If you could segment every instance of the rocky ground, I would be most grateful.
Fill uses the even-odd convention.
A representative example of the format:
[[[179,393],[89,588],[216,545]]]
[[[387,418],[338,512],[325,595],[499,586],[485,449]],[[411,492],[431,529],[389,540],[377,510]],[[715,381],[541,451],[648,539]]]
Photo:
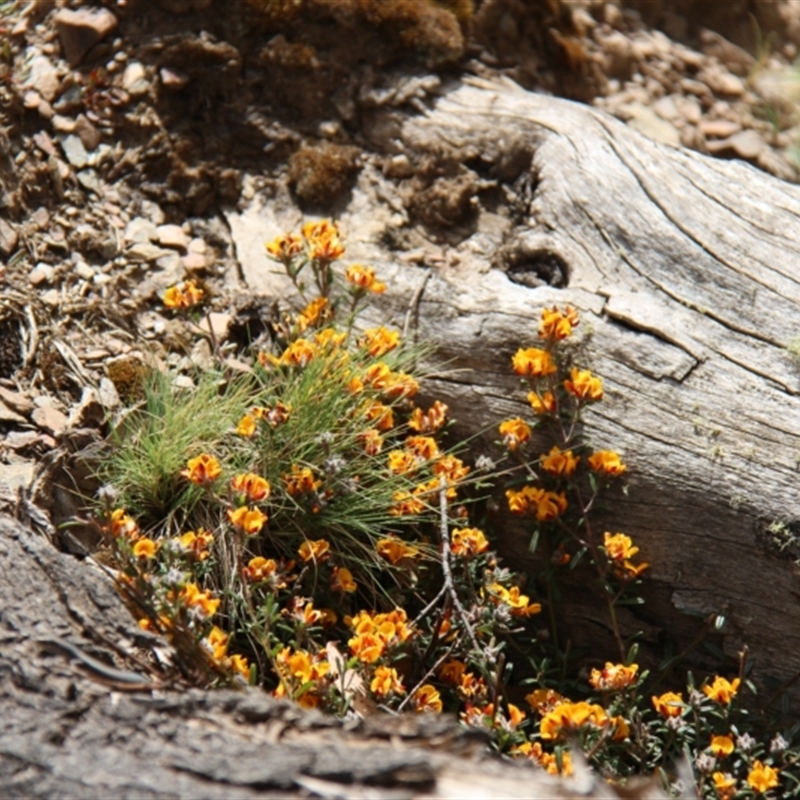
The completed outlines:
[[[234,368],[247,369],[249,342],[263,332],[252,272],[242,268],[244,257],[275,232],[242,223],[253,204],[282,200],[303,212],[336,216],[348,205],[354,183],[371,174],[391,195],[383,238],[392,241],[401,263],[447,263],[449,232],[462,224],[476,204],[491,202],[498,217],[516,214],[525,182],[486,181],[476,165],[433,166],[392,146],[393,125],[424,110],[461,77],[507,75],[529,88],[595,103],[655,140],[725,158],[741,158],[789,182],[800,176],[800,76],[793,63],[800,40],[800,6],[788,0],[755,9],[775,30],[760,29],[737,4],[709,30],[702,4],[642,5],[641,12],[620,2],[483,0],[470,17],[468,2],[441,3],[454,11],[406,0],[380,7],[369,0],[308,0],[305,13],[286,3],[161,0],[99,3],[37,0],[0,3],[0,361],[0,484],[11,494],[22,489],[59,522],[76,512],[76,505],[53,482],[53,464],[72,463],[71,479],[86,493],[92,486],[75,466],[76,457],[102,445],[103,420],[126,400],[146,357],[172,367],[209,364],[209,343],[196,343],[159,300],[165,288],[191,275],[213,296],[212,324]]]

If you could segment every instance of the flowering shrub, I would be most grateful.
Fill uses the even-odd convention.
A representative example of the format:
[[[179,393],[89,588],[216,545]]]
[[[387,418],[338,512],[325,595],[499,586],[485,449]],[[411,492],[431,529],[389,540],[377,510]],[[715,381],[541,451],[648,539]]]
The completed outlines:
[[[576,748],[611,781],[623,782],[632,775],[658,773],[669,789],[677,760],[689,756],[703,797],[800,796],[794,728],[763,746],[749,731],[755,729],[740,701],[740,690],[753,688],[741,672],[656,692],[657,680],[636,663],[637,644],[624,640],[616,619],[619,603],[633,602],[648,566],[628,532],[601,531],[592,512],[605,488],[624,477],[628,469],[618,451],[592,448],[583,435],[585,409],[604,399],[601,378],[573,364],[569,343],[580,317],[573,307],[544,309],[535,346],[518,349],[510,364],[524,384],[531,412],[498,423],[500,443],[506,452],[501,472],[491,476],[441,444],[449,413],[443,401],[418,406],[414,367],[420,355],[389,327],[356,331],[358,315],[370,296],[388,291],[370,266],[338,266],[346,247],[337,225],[324,219],[270,241],[266,251],[289,275],[302,302],[275,321],[272,342],[255,353],[252,376],[225,376],[217,402],[228,410],[202,437],[177,438],[181,460],[171,477],[181,502],[167,515],[155,516],[127,489],[131,508],[119,507],[107,490],[101,523],[117,570],[119,588],[145,629],[165,635],[175,647],[182,681],[207,685],[250,683],[302,705],[342,715],[380,711],[455,712],[466,725],[490,730],[495,748],[558,775],[570,776]],[[548,640],[537,621],[545,610],[552,625],[560,569],[589,568],[617,643],[617,659],[570,672],[555,629]],[[490,533],[470,521],[471,501],[499,474],[505,475],[507,510],[530,524],[532,550],[543,550],[548,568],[528,584],[500,564]],[[159,449],[135,428],[120,446],[118,480],[150,472]],[[202,290],[187,283],[164,294],[164,305],[186,314],[202,299]],[[171,402],[178,406],[192,400],[173,391]],[[166,433],[163,447],[175,447]]]

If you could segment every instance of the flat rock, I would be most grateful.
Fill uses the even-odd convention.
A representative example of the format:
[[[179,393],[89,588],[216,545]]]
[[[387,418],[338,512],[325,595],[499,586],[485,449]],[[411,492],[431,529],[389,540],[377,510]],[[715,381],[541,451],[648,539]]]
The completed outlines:
[[[55,267],[45,263],[38,263],[30,272],[28,276],[29,282],[34,286],[38,286],[42,284],[51,282],[55,273]]]
[[[148,241],[141,241],[135,243],[125,251],[125,255],[130,258],[141,261],[152,262],[171,252]]]
[[[728,70],[735,75],[742,77],[748,76],[755,66],[756,62],[754,57],[744,49],[732,43],[717,32],[702,28],[700,32],[701,48],[704,55],[713,56]]]
[[[210,317],[211,323],[211,328],[219,343],[227,339],[233,317],[231,314],[218,312],[211,312],[208,317],[201,320],[198,326],[205,332],[209,332],[209,324],[208,320]]]
[[[180,226],[172,224],[159,225],[157,231],[158,237],[158,241],[161,246],[184,250],[188,250],[189,238]]]
[[[75,121],[74,130],[79,137],[84,147],[88,151],[92,151],[96,149],[100,143],[101,139],[100,131],[93,125],[85,115],[81,114]]]
[[[741,131],[741,124],[730,120],[702,120],[698,126],[703,135],[709,138],[723,139],[733,135]]]
[[[8,407],[5,403],[0,400],[0,422],[8,423],[23,424],[26,422],[25,417]]]
[[[0,254],[5,258],[11,256],[16,249],[19,239],[18,233],[10,223],[0,217]]]
[[[30,75],[27,83],[33,89],[43,98],[50,103],[57,96],[60,85],[60,81],[57,70],[48,57],[40,54],[32,58],[30,62]]]
[[[707,142],[707,148],[712,155],[739,158],[747,161],[755,161],[768,146],[757,132],[750,130],[745,130],[721,140]]]
[[[124,237],[126,241],[132,244],[139,243],[147,243],[159,241],[157,226],[148,219],[141,217],[135,217],[126,225]]]
[[[55,435],[61,432],[67,427],[68,419],[64,413],[54,407],[48,406],[42,406],[34,409],[31,416],[32,421],[41,428]]]
[[[75,67],[80,63],[91,48],[116,28],[118,23],[117,17],[110,11],[104,8],[81,8],[76,10],[62,9],[55,16],[55,24],[65,57],[71,66]]]
[[[679,147],[681,143],[679,130],[670,122],[658,116],[653,109],[640,103],[632,103],[622,107],[620,111],[627,117],[627,124],[636,130],[654,140],[675,147]]]
[[[32,413],[35,406],[29,397],[21,393],[10,390],[4,387],[0,387],[0,401],[8,407],[21,414],[26,416]]]
[[[139,62],[131,62],[126,67],[122,77],[122,88],[133,98],[142,96],[148,93],[151,83],[147,80],[145,67]]]
[[[82,169],[76,175],[77,179],[84,188],[99,195],[101,193],[102,183],[95,169]]]
[[[78,170],[82,169],[88,164],[88,154],[80,137],[71,133],[61,141],[61,145],[68,162]]]
[[[205,269],[207,265],[206,256],[196,252],[189,252],[187,255],[183,256],[183,261],[185,269],[190,272],[196,272]]]
[[[16,463],[6,464],[0,464],[0,485],[12,490],[25,489],[30,486],[34,476],[34,469],[35,465],[33,461],[21,461]]]
[[[699,81],[706,84],[715,94],[721,95],[738,97],[744,94],[746,87],[742,79],[731,73],[719,64],[710,64],[699,72],[697,77]]]

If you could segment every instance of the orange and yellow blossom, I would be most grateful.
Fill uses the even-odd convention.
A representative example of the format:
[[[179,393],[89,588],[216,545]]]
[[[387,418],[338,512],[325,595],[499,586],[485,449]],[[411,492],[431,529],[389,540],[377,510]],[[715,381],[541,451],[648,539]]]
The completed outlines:
[[[357,437],[364,451],[367,455],[374,456],[378,455],[382,449],[384,440],[377,429],[371,428],[357,435]]]
[[[540,735],[542,739],[555,739],[575,731],[586,725],[593,725],[599,727],[605,726],[608,721],[608,717],[604,709],[599,705],[582,701],[577,703],[569,702],[561,703],[548,713],[544,715],[540,723]]]
[[[445,424],[447,418],[448,406],[438,400],[436,400],[426,413],[419,408],[415,408],[412,413],[407,424],[410,429],[422,434],[432,433],[438,430]]]
[[[396,564],[404,559],[417,557],[420,553],[418,549],[407,544],[399,538],[393,536],[389,536],[380,540],[376,543],[376,552],[392,564]]]
[[[451,552],[456,556],[468,558],[482,553],[488,550],[489,544],[484,534],[480,529],[472,528],[466,528],[462,529],[454,529],[451,534]]]
[[[599,377],[593,376],[590,370],[582,370],[572,367],[570,374],[571,378],[564,381],[564,388],[571,394],[579,400],[586,402],[595,402],[601,400],[603,396],[602,380]]]
[[[541,465],[544,470],[550,474],[557,477],[563,476],[568,477],[573,474],[579,462],[578,458],[574,456],[573,451],[562,451],[557,445],[553,445],[548,454],[541,454]]]
[[[393,503],[389,510],[389,514],[393,516],[401,516],[422,514],[426,507],[426,503],[417,496],[416,489],[414,495],[404,490],[399,490],[393,494]]]
[[[619,742],[623,741],[629,737],[630,733],[630,725],[624,717],[618,715],[613,717],[609,718],[609,723],[611,727],[612,735],[612,740]]]
[[[437,459],[432,468],[434,475],[439,476],[443,476],[446,478],[448,485],[456,483],[462,480],[470,473],[471,469],[463,464],[462,460],[452,455],[444,455]]]
[[[552,689],[544,688],[540,688],[526,695],[525,699],[528,704],[541,715],[545,715],[554,709],[555,707],[563,702],[568,702],[561,694]]]
[[[297,315],[297,327],[300,334],[304,333],[307,329],[330,317],[331,314],[327,298],[322,297],[318,297],[309,302],[305,308]]]
[[[202,642],[203,645],[216,661],[220,661],[226,656],[229,639],[229,635],[216,626],[212,626],[211,630]]]
[[[510,490],[506,491],[510,511],[517,514],[536,513],[537,519],[542,522],[551,521],[564,512],[567,507],[566,496],[562,493],[558,493],[531,486],[526,486],[518,491]]]
[[[133,555],[138,558],[150,559],[155,557],[158,547],[156,542],[148,538],[140,538],[133,546]]]
[[[385,432],[391,430],[395,425],[393,409],[379,401],[375,400],[368,403],[365,408],[363,413],[366,420],[374,423],[376,428],[380,431]]]
[[[388,456],[388,468],[391,473],[397,475],[409,473],[413,473],[420,464],[420,459],[412,453],[406,450],[392,450]]]
[[[319,563],[327,559],[330,554],[330,543],[325,539],[317,540],[305,540],[300,546],[297,552],[303,562],[309,562],[314,561]]]
[[[499,426],[499,432],[502,438],[503,443],[509,450],[514,451],[522,444],[526,442],[530,437],[531,433],[531,427],[519,417],[503,421]]]
[[[391,331],[383,326],[366,330],[358,343],[360,348],[366,351],[370,356],[378,358],[395,349],[400,344],[400,333],[397,331]]]
[[[187,280],[181,285],[172,286],[166,290],[162,299],[163,303],[167,308],[174,309],[186,309],[198,304],[202,301],[204,294],[203,290],[198,287],[195,282],[191,280]]]
[[[410,436],[405,441],[404,446],[407,451],[417,457],[424,460],[429,460],[438,457],[440,453],[437,443],[433,438],[426,436]]]
[[[595,472],[613,476],[617,476],[621,475],[627,470],[627,466],[621,462],[619,454],[614,451],[606,450],[598,451],[589,456],[587,460],[590,467]]]
[[[508,719],[509,725],[512,730],[516,729],[526,717],[526,713],[513,704],[508,703]]]
[[[348,643],[351,653],[362,662],[370,664],[376,662],[383,654],[387,644],[379,637],[372,633],[361,633],[349,639]]]
[[[497,582],[488,587],[491,599],[496,603],[504,604],[508,606],[512,616],[526,617],[540,613],[542,609],[541,604],[537,603],[530,604],[528,596],[520,594],[520,590],[518,586],[513,586],[509,589],[507,589]]]
[[[267,559],[261,556],[250,559],[246,567],[242,570],[244,579],[249,582],[259,582],[270,578],[277,572],[277,564],[274,559]]]
[[[182,602],[186,607],[206,620],[215,614],[221,602],[219,598],[214,598],[209,590],[201,591],[196,583],[188,583],[183,587],[178,596],[178,600]]]
[[[302,241],[300,237],[290,233],[277,236],[272,242],[265,244],[268,255],[274,259],[284,263],[288,262],[302,251],[303,247]]]
[[[443,706],[440,694],[431,684],[425,684],[417,690],[412,699],[416,713],[430,712],[441,713]]]
[[[221,467],[217,459],[213,456],[206,453],[203,453],[198,456],[188,461],[186,469],[182,470],[180,474],[198,486],[205,486],[211,484],[221,473]]]
[[[719,800],[733,800],[736,793],[736,779],[730,774],[717,771],[713,773],[712,778],[715,789]]]
[[[250,502],[258,502],[267,499],[270,494],[270,485],[266,479],[254,473],[243,473],[233,477],[231,481],[231,487],[235,493],[246,496]]]
[[[285,404],[278,400],[273,406],[257,407],[252,408],[252,415],[257,419],[265,420],[273,429],[287,422],[291,414],[292,408],[291,404]]]
[[[358,264],[354,264],[347,267],[345,271],[345,280],[356,289],[362,291],[370,291],[374,293],[383,293],[386,289],[386,285],[376,279],[375,270],[371,267]]]
[[[734,750],[735,745],[732,737],[728,735],[713,735],[709,746],[712,753],[719,758],[724,758],[731,754]]]
[[[530,348],[526,349],[519,349],[516,354],[512,357],[512,365],[515,373],[521,376],[531,378],[539,378],[548,376],[556,372],[557,368],[549,352],[538,348]]]
[[[141,535],[139,526],[135,520],[122,508],[118,508],[111,512],[109,522],[110,532],[115,539],[123,536],[133,541],[137,539]]]
[[[549,413],[554,413],[556,409],[556,399],[552,392],[548,391],[541,395],[534,391],[527,394],[527,399],[536,415],[541,415]]]
[[[323,482],[321,479],[314,479],[314,475],[312,469],[308,467],[303,467],[293,464],[291,467],[291,473],[282,476],[287,493],[292,496],[296,496],[308,492],[315,492]]]
[[[236,654],[235,654],[230,656],[223,661],[223,665],[227,668],[239,674],[244,678],[249,680],[250,676],[250,667],[246,657]]]
[[[401,681],[395,668],[384,666],[378,666],[370,683],[370,689],[378,698],[385,698],[394,694],[404,694],[406,690]]]
[[[571,754],[566,750],[561,753],[561,769],[559,769],[558,757],[556,755],[544,752],[540,742],[533,742],[527,741],[515,747],[510,751],[512,755],[524,756],[539,764],[547,773],[555,776],[560,775],[567,777],[572,775],[574,770],[572,762]]]
[[[230,508],[227,513],[231,524],[240,529],[245,533],[249,535],[254,535],[260,532],[268,520],[268,516],[258,508],[250,508],[245,505],[234,510]]]
[[[679,717],[682,713],[685,707],[683,702],[682,693],[666,692],[659,696],[652,696],[652,702],[656,711],[664,718]]]
[[[639,548],[634,546],[631,538],[623,533],[616,533],[604,532],[604,547],[609,558],[615,561],[623,561],[631,558],[639,552]]]
[[[561,341],[569,336],[574,328],[579,324],[579,319],[577,311],[571,306],[567,305],[563,313],[555,306],[551,309],[546,308],[542,311],[539,328],[539,336],[544,339],[549,340]]]
[[[349,569],[342,567],[338,567],[334,569],[331,578],[331,589],[338,592],[351,593],[357,591],[357,585],[353,578],[352,574]]]
[[[764,764],[759,760],[755,760],[747,778],[748,785],[757,793],[765,793],[770,789],[779,786],[779,770],[773,767]]]
[[[461,683],[466,671],[466,663],[455,659],[451,659],[442,664],[438,673],[438,677],[442,680],[453,685],[458,685]]]
[[[342,345],[347,338],[347,333],[338,331],[332,327],[328,327],[315,332],[313,336],[314,342],[320,349],[328,351],[334,351]]]
[[[607,661],[603,670],[593,669],[589,680],[590,685],[598,691],[622,691],[635,683],[638,670],[638,664],[632,664],[628,666],[621,664],[614,664]]]
[[[726,679],[720,676],[716,676],[712,684],[703,686],[702,691],[711,699],[721,704],[729,704],[738,691],[739,686],[741,682],[739,677],[730,682]]]
[[[255,418],[251,414],[247,414],[242,417],[237,426],[236,431],[237,434],[244,437],[250,437],[254,435],[257,429]]]
[[[208,549],[214,540],[214,535],[202,528],[198,528],[198,531],[190,531],[183,534],[177,539],[178,544],[183,552],[189,554],[192,559],[199,561],[203,561],[207,559],[210,554]]]
[[[294,341],[284,350],[279,359],[280,364],[288,366],[295,366],[303,368],[307,366],[317,353],[317,349],[315,345],[303,338],[299,338]]]
[[[301,650],[293,652],[287,647],[280,651],[275,659],[280,671],[297,679],[300,685],[317,681],[323,678],[328,674],[330,667],[329,662],[322,660],[315,660],[308,652]]]
[[[484,679],[480,677],[476,677],[473,672],[467,672],[462,675],[460,683],[457,687],[459,695],[467,699],[476,700],[486,697],[488,691],[486,683]]]
[[[306,242],[309,259],[328,262],[340,259],[346,249],[341,241],[338,224],[326,219],[316,222],[309,222],[304,224],[301,229],[301,233]]]

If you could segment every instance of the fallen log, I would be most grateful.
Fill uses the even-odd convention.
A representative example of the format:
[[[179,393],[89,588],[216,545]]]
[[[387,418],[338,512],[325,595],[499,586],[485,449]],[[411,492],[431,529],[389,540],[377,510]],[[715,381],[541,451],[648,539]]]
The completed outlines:
[[[786,688],[798,697],[800,622],[797,575],[800,556],[800,497],[797,490],[800,444],[800,363],[796,354],[800,324],[800,189],[739,162],[718,160],[653,142],[596,109],[524,91],[514,84],[473,79],[444,92],[427,115],[406,116],[394,109],[376,112],[370,145],[384,157],[366,165],[340,221],[348,237],[348,257],[375,265],[393,289],[379,313],[402,327],[412,298],[428,272],[431,277],[416,308],[420,337],[434,342],[447,369],[428,382],[429,392],[446,400],[464,436],[487,430],[476,445],[496,455],[496,423],[526,410],[525,398],[509,368],[516,348],[533,346],[541,308],[572,303],[583,315],[581,362],[604,378],[606,399],[588,415],[587,436],[595,446],[619,449],[629,466],[628,494],[615,494],[603,516],[604,529],[631,534],[651,567],[643,589],[646,605],[625,611],[620,621],[626,634],[642,632],[640,660],[653,666],[672,653],[685,653],[684,667],[736,673],[741,651],[748,647],[756,680],[769,694]],[[265,257],[262,242],[297,225],[302,215],[287,191],[278,190],[227,216],[246,280],[254,290],[281,296],[288,288]],[[599,660],[615,654],[608,619],[578,570],[560,611],[572,644],[590,647]],[[506,562],[535,574],[541,566],[528,551],[529,537],[519,524],[500,515],[493,531]]]

